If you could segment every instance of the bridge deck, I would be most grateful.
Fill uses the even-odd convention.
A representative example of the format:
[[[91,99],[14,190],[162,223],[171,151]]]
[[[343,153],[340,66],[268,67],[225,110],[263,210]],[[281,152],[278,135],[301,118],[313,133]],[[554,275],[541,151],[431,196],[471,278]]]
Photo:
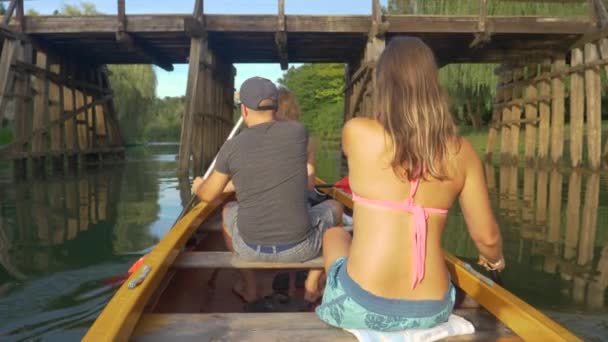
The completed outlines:
[[[587,17],[487,17],[487,26],[492,36],[491,42],[477,49],[470,49],[469,45],[478,29],[479,17],[475,16],[386,16],[389,25],[387,37],[403,34],[421,36],[434,50],[442,64],[453,62],[496,62],[508,59],[551,54],[555,52],[566,53],[571,45],[584,34],[594,30]],[[38,17],[26,17],[26,33],[62,51],[89,58],[92,62],[113,64],[132,63],[151,63],[150,55],[141,50],[142,43],[129,47],[116,41],[115,34],[118,29],[119,21],[117,16],[64,17],[57,16],[42,16]],[[360,59],[371,24],[371,16],[318,16],[286,15],[286,28],[288,39],[287,49],[290,62],[347,62]],[[274,39],[278,17],[274,15],[206,15],[205,19],[211,48],[227,61],[238,63],[253,62],[280,62]],[[147,46],[166,58],[170,63],[187,63],[191,34],[200,34],[202,28],[193,17],[188,15],[127,15],[127,31]]]

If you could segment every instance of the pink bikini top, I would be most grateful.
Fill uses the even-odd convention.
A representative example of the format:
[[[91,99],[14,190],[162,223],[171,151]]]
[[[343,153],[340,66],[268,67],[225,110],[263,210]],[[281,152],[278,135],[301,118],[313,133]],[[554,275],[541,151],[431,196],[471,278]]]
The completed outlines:
[[[352,193],[352,200],[356,202],[405,211],[413,214],[413,219],[412,240],[414,244],[413,254],[414,268],[414,275],[412,283],[412,289],[421,282],[424,276],[426,249],[427,219],[429,214],[445,214],[449,211],[445,209],[425,208],[414,203],[414,198],[419,184],[419,180],[410,182],[410,196],[401,203],[382,200],[377,200],[364,198]]]

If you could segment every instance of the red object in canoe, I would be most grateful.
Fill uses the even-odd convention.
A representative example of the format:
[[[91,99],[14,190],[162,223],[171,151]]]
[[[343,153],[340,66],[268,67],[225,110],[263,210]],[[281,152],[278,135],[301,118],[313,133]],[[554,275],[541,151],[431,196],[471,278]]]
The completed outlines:
[[[334,186],[341,189],[345,192],[350,193],[352,193],[352,191],[350,187],[348,175],[337,182]]]

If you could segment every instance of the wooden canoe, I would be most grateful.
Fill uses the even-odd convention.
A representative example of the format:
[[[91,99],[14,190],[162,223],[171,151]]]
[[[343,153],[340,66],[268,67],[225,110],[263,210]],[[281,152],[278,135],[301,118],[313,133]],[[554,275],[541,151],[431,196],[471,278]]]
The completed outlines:
[[[165,341],[169,340],[224,341],[356,341],[353,335],[329,326],[317,319],[313,312],[242,313],[242,304],[230,292],[238,268],[261,269],[262,279],[268,279],[271,272],[279,270],[321,268],[323,261],[319,258],[302,263],[275,263],[249,262],[240,260],[229,252],[218,250],[222,240],[218,205],[199,203],[175,225],[145,259],[146,270],[142,267],[131,275],[106,306],[85,335],[83,341]],[[583,341],[568,330],[481,274],[446,251],[445,259],[455,285],[461,290],[455,313],[466,318],[476,326],[475,334],[449,338],[450,341]],[[183,250],[187,241],[199,228],[208,232],[195,252]],[[334,188],[323,190],[352,210],[352,201],[350,196]],[[128,283],[141,277],[144,271],[146,275],[138,286],[130,289]],[[218,276],[219,269],[226,272]]]

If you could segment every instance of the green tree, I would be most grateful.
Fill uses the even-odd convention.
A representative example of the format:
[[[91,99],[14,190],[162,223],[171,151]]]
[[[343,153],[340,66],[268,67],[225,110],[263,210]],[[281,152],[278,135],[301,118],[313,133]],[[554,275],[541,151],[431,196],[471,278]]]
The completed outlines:
[[[6,9],[4,3],[0,2],[0,15],[2,15],[6,14]]]
[[[343,95],[342,91],[344,87],[344,64],[334,64],[321,63],[317,64],[305,64],[297,68],[291,67],[278,82],[286,87],[296,95],[302,111],[302,121],[309,129],[313,134],[321,138],[334,139],[339,135],[339,130],[342,123],[343,113]]]
[[[109,68],[111,72],[110,79],[111,86],[114,94],[114,101],[118,115],[120,126],[127,144],[140,143],[145,141],[145,133],[146,125],[151,117],[151,112],[154,108],[155,96],[157,82],[156,75],[151,65],[111,65]]]
[[[146,126],[145,135],[147,141],[170,141],[175,142],[179,141],[181,130],[181,121],[184,110],[185,97],[167,97],[163,99],[155,99],[154,107],[151,114],[150,123]]]

